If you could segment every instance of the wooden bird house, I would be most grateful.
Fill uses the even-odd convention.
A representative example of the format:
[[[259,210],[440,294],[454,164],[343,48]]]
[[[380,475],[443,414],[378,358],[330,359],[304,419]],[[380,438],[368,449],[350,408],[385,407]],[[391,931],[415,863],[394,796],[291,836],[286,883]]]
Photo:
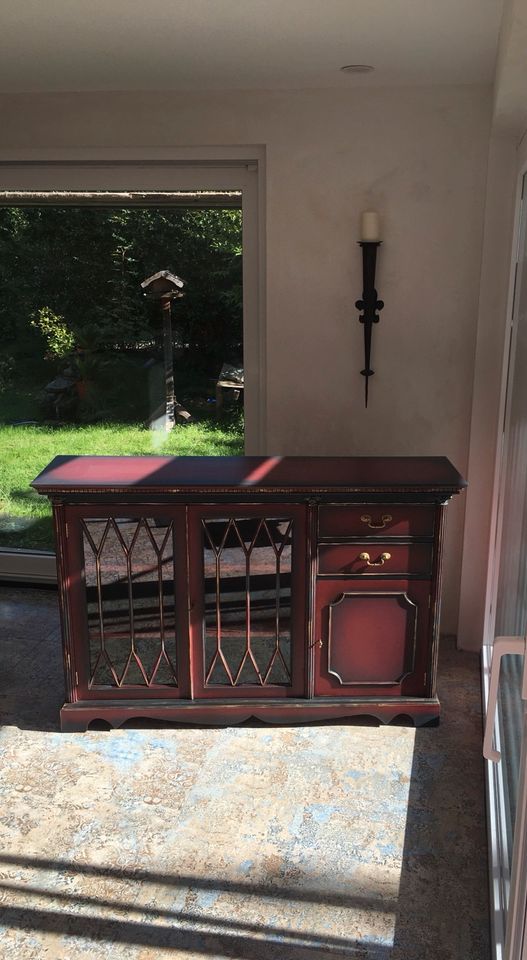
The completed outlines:
[[[183,291],[184,281],[180,278],[167,270],[161,270],[143,281],[141,285],[145,295],[155,300],[171,300],[184,296]]]

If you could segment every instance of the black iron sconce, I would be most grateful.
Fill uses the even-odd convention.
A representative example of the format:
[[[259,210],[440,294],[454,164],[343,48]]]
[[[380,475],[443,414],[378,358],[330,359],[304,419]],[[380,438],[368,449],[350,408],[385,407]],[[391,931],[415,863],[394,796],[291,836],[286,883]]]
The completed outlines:
[[[375,287],[375,280],[377,249],[381,243],[379,236],[379,218],[376,212],[364,212],[361,217],[361,239],[358,244],[362,247],[363,265],[363,290],[362,299],[356,301],[355,306],[362,312],[359,320],[364,326],[364,343],[365,365],[361,372],[365,379],[365,407],[368,407],[368,396],[369,378],[375,373],[371,366],[371,344],[373,324],[379,322],[378,312],[384,307],[384,302],[377,299],[377,291]]]

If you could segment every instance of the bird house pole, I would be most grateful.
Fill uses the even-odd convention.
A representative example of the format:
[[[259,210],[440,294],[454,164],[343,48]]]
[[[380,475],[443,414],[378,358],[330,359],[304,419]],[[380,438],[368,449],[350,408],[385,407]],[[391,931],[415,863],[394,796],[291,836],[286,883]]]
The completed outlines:
[[[162,319],[163,359],[165,388],[165,409],[164,426],[166,431],[172,430],[175,424],[176,413],[185,420],[190,419],[190,415],[177,401],[175,395],[171,306],[172,300],[183,296],[182,288],[185,282],[167,270],[163,270],[144,280],[141,285],[145,295],[159,302],[161,307]]]
[[[173,352],[172,330],[171,313],[171,297],[161,298],[164,372],[165,386],[165,428],[167,432],[173,429],[175,422],[175,394],[174,375]]]

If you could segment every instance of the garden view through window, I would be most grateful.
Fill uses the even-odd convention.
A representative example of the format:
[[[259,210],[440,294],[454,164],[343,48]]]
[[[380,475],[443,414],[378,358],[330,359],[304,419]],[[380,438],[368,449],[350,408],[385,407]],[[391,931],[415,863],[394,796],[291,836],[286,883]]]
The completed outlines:
[[[30,482],[55,455],[233,455],[243,453],[242,212],[236,207],[145,206],[48,204],[0,207],[0,548],[54,549],[49,503],[30,488]],[[172,301],[170,346],[175,401],[173,423],[167,421],[167,339],[161,302],[145,295],[141,282],[163,270],[183,280],[182,295]],[[233,389],[217,387],[218,381],[228,383]]]

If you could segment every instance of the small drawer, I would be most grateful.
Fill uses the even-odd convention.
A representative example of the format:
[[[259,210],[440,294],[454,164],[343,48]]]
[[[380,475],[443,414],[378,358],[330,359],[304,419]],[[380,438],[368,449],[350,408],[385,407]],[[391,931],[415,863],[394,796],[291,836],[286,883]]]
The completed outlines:
[[[404,537],[433,536],[434,530],[435,509],[432,505],[353,504],[349,505],[323,505],[319,506],[318,525],[319,537],[343,537],[358,536],[367,537],[378,536],[382,538],[389,537]]]
[[[391,576],[412,575],[430,578],[432,565],[432,544],[416,543],[395,544],[387,542],[369,543],[340,543],[318,544],[318,575],[387,575]]]

